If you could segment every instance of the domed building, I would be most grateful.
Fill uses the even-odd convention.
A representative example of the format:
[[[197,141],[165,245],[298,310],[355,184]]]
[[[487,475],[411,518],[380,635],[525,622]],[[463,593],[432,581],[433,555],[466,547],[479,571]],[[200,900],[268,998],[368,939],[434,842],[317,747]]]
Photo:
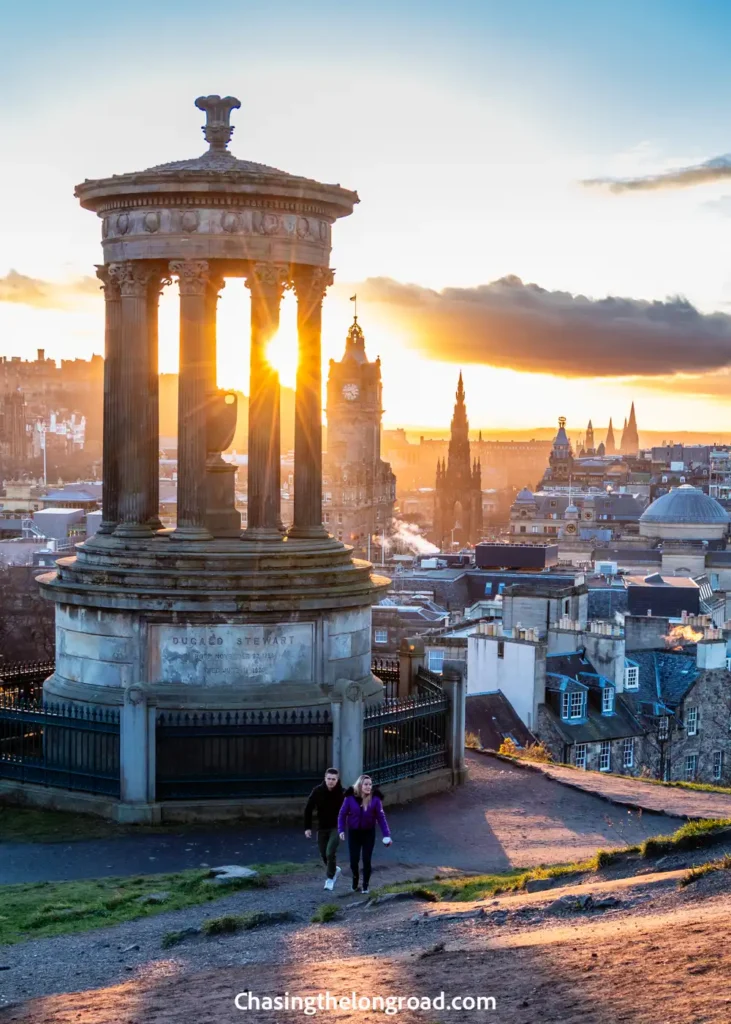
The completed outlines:
[[[717,500],[692,485],[684,484],[661,496],[644,511],[640,518],[640,535],[651,539],[698,541],[722,540],[727,534],[730,519],[728,514]]]

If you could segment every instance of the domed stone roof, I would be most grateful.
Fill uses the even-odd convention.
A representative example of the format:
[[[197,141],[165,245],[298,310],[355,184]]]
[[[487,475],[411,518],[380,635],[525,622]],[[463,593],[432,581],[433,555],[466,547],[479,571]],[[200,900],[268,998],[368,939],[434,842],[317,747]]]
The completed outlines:
[[[528,488],[524,488],[519,491],[514,502],[517,504],[533,504],[535,500],[532,492]]]
[[[692,485],[685,484],[656,499],[645,511],[640,518],[640,523],[717,525],[729,523],[729,516],[717,500],[711,497]]]

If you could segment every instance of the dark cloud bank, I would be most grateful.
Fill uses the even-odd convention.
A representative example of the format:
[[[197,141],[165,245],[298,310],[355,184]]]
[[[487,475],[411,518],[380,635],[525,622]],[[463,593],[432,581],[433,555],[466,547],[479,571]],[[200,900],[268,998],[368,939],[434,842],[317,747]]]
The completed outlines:
[[[604,188],[616,194],[630,191],[652,191],[683,188],[706,184],[731,178],[731,153],[694,165],[652,175],[630,178],[606,178],[590,179],[581,183],[587,187]]]
[[[439,292],[385,278],[370,279],[357,289],[365,300],[386,305],[390,316],[416,336],[422,354],[443,361],[488,364],[500,367],[572,377],[603,376],[667,376],[678,373],[701,374],[731,366],[731,316],[721,313],[703,314],[681,297],[652,302],[616,297],[594,300],[565,292],[549,291],[511,276],[476,288],[449,288]]]

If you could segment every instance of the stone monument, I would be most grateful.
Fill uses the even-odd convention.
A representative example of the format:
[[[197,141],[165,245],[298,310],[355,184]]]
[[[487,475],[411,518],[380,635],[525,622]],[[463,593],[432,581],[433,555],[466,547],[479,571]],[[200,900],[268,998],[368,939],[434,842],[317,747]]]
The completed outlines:
[[[378,697],[383,687],[371,673],[370,607],[388,581],[372,574],[372,565],[351,558],[351,549],[329,536],[322,523],[321,316],[323,297],[334,276],[329,264],[332,225],[358,203],[357,193],[236,158],[228,151],[231,111],[241,106],[234,97],[205,96],[195,102],[207,117],[203,133],[210,148],[200,157],[82,183],[75,193],[82,206],[101,218],[104,263],[96,269],[105,295],[106,323],[104,401],[103,521],[98,533],[39,580],[45,596],[56,603],[57,664],[43,691],[48,700],[100,705],[146,704],[170,709],[329,708],[337,691],[360,703]],[[224,281],[251,291],[250,397],[248,429],[248,527],[243,532],[234,500],[234,469],[220,457],[234,434],[236,410],[234,396],[216,387],[216,306]],[[176,279],[180,296],[180,343],[177,526],[163,530],[158,516],[158,302],[161,291]],[[265,359],[266,346],[277,329],[281,296],[290,287],[296,295],[299,354],[296,388],[294,523],[285,534],[280,517],[280,389],[278,376]]]

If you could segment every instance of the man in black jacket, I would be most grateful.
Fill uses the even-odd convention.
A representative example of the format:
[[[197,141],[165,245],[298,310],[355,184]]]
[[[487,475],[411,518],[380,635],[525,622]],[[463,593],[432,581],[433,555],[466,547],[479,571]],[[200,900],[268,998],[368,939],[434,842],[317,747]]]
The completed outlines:
[[[324,782],[315,787],[311,792],[305,808],[305,836],[309,839],[312,835],[312,825],[313,811],[317,811],[318,825],[317,837],[321,857],[327,868],[327,875],[324,888],[328,890],[333,889],[341,870],[336,864],[336,854],[339,842],[338,827],[338,816],[344,797],[344,793],[337,769],[332,767],[325,772]]]

